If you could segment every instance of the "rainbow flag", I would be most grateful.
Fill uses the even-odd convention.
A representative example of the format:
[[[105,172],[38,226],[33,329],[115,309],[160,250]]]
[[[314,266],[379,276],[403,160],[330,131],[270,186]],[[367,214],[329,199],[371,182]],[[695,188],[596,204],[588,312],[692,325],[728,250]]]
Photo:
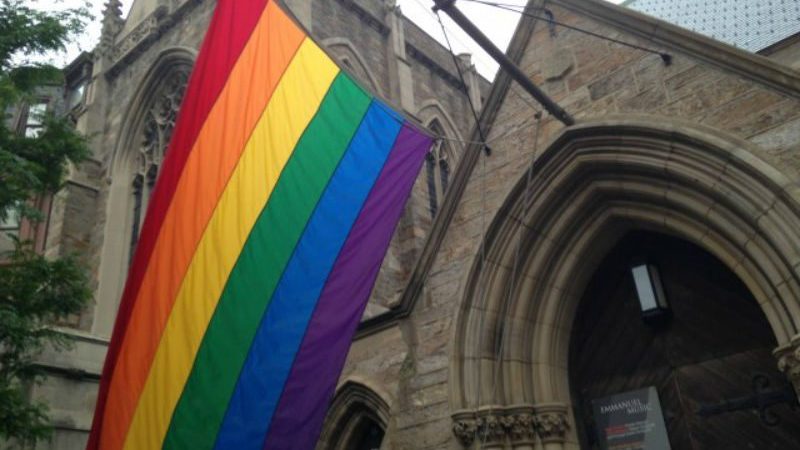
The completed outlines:
[[[271,0],[219,0],[198,58],[147,215],[124,292],[101,383],[88,449],[309,449],[314,446],[351,342],[387,248],[431,139],[354,82]]]

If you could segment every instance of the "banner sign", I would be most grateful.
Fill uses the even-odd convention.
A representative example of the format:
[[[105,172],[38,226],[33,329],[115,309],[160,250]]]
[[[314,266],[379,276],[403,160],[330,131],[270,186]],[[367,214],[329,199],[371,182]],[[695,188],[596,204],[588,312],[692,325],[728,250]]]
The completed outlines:
[[[594,418],[601,448],[605,450],[670,450],[667,432],[657,392],[654,386],[594,400],[593,405]]]

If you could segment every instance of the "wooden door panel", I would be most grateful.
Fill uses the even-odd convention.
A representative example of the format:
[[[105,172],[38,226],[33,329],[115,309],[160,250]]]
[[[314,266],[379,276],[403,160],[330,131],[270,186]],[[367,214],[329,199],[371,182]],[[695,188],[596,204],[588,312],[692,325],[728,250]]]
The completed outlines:
[[[753,385],[754,377],[762,375],[769,379],[769,390],[774,391],[789,388],[786,378],[776,370],[770,370],[775,362],[769,348],[761,348],[685,366],[676,369],[676,377],[687,412],[687,419],[693,439],[701,449],[770,449],[779,450],[800,448],[800,414],[783,403],[766,409],[780,422],[775,426],[767,426],[761,418],[757,409],[752,409],[724,412],[705,417],[696,413],[702,406],[715,405],[725,400],[752,398],[756,395]]]
[[[574,322],[570,356],[570,378],[579,418],[578,429],[584,448],[599,448],[594,434],[590,400],[653,385],[658,391],[672,448],[677,450],[722,449],[800,449],[800,413],[786,404],[770,408],[781,421],[777,426],[769,427],[762,422],[756,408],[703,416],[697,413],[703,405],[717,405],[720,401],[753,395],[753,376],[760,373],[768,378],[773,389],[787,388],[788,382],[778,370],[771,351],[776,345],[771,329],[758,305],[738,278],[710,254],[688,242],[653,233],[638,232],[626,236],[601,263],[586,289]],[[643,321],[629,269],[633,260],[644,257],[659,268],[673,317],[665,326],[649,325]]]

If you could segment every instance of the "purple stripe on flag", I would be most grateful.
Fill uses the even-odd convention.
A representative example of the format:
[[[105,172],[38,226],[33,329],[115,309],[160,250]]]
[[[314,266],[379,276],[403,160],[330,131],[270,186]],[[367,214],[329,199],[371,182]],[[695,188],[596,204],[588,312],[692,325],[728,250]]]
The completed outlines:
[[[342,369],[355,331],[361,318],[395,228],[425,156],[431,145],[431,139],[405,124],[385,165],[367,199],[339,255],[324,287],[288,377],[264,443],[265,449],[314,449],[330,401]]]

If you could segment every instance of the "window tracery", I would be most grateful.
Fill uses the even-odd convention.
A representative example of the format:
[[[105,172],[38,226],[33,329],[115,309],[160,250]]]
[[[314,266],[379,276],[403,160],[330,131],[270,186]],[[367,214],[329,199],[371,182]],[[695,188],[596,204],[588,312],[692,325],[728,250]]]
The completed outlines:
[[[452,161],[451,155],[452,151],[448,142],[444,139],[439,138],[434,143],[429,153],[426,158],[426,174],[429,199],[429,209],[432,217],[436,217],[441,200],[443,199],[448,187]],[[427,127],[437,136],[445,136],[444,130],[438,120],[434,119]]]
[[[167,76],[152,97],[154,100],[145,113],[139,145],[136,151],[135,170],[132,183],[133,207],[131,241],[129,256],[129,260],[132,258],[148,203],[154,189],[159,170],[164,159],[175,124],[177,116],[185,91],[191,69],[187,65],[175,69]]]

